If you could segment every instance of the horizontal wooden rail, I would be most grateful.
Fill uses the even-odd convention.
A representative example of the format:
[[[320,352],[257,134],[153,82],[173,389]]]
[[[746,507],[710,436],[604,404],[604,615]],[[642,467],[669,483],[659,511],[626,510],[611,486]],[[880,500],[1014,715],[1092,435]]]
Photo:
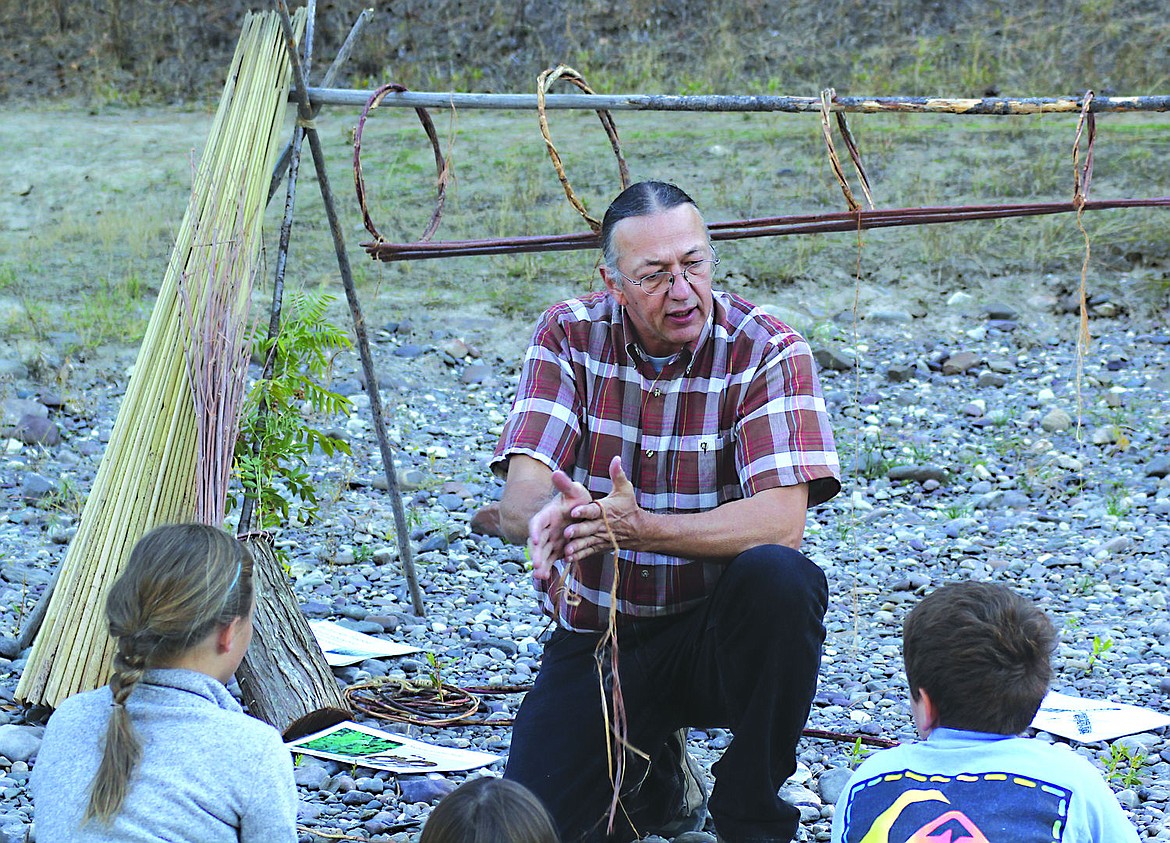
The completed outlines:
[[[801,234],[840,232],[865,229],[1010,218],[1076,212],[1077,206],[1071,202],[886,209],[785,216],[710,223],[709,230],[712,241],[720,241]],[[591,232],[559,235],[535,235],[492,239],[395,243],[381,241],[362,243],[363,247],[372,258],[387,262],[454,257],[595,249],[599,247],[599,236]],[[1084,209],[1090,211],[1130,208],[1170,207],[1170,196],[1141,199],[1086,200]]]
[[[574,110],[725,112],[766,112],[821,113],[821,97],[710,95],[549,94],[544,98],[547,109]],[[996,98],[968,99],[913,97],[837,97],[831,104],[831,111],[858,113],[894,112],[975,115],[1009,115],[1055,113],[1079,113],[1084,105],[1080,97],[1051,98]],[[478,109],[497,110],[537,110],[536,94],[502,94],[410,91],[389,94],[379,103],[383,107]],[[1170,112],[1170,95],[1159,96],[1093,97],[1089,107],[1091,113],[1124,112]],[[373,92],[369,90],[308,87],[309,100],[314,105],[365,106]]]

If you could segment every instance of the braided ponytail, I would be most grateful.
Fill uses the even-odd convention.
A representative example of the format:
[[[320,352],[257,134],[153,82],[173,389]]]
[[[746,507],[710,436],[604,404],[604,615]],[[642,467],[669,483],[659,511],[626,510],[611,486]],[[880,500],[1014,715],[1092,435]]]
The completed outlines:
[[[90,797],[84,820],[95,819],[102,823],[108,823],[118,811],[125,800],[131,776],[142,758],[142,747],[124,704],[145,671],[146,659],[140,654],[130,651],[129,639],[121,638],[114,658],[113,671],[109,684],[113,695],[113,704],[106,732],[104,749],[100,765],[91,786]]]
[[[148,667],[173,658],[203,640],[209,633],[249,612],[253,597],[251,555],[243,545],[221,530],[198,524],[160,526],[143,537],[133,549],[125,570],[109,590],[106,609],[110,635],[118,641],[109,685],[113,698],[100,765],[90,788],[90,797],[82,822],[94,819],[107,825],[121,809],[144,751],[127,709],[127,702]]]

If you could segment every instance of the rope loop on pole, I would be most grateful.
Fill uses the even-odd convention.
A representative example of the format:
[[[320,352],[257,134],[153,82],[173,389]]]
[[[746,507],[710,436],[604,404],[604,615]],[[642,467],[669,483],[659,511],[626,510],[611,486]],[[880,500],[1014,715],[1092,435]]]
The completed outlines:
[[[1081,390],[1081,376],[1084,356],[1089,347],[1091,338],[1088,319],[1087,275],[1091,256],[1091,241],[1083,220],[1084,211],[1088,203],[1088,195],[1092,177],[1093,161],[1093,150],[1095,138],[1095,114],[1090,110],[1095,94],[1090,90],[1085,93],[1072,149],[1074,176],[1074,192],[1072,203],[1075,209],[1078,228],[1082,236],[1085,248],[1078,291],[1079,297],[1079,324],[1077,350],[1077,373],[1076,384],[1078,404],[1078,432],[1080,424],[1082,399]],[[1083,136],[1086,140],[1084,159],[1082,164],[1080,147]]]
[[[550,157],[568,200],[595,233],[600,232],[601,222],[588,213],[584,205],[574,192],[565,171],[561,157],[553,142],[549,131],[546,108],[546,95],[556,81],[563,80],[574,85],[584,93],[591,95],[595,93],[576,70],[563,64],[540,73],[537,80],[537,107],[540,129]],[[601,109],[596,112],[608,137],[618,163],[622,191],[631,184],[628,167],[621,150],[620,142],[612,115],[608,110]]]
[[[354,155],[353,162],[355,187],[365,227],[375,239],[376,244],[385,242],[371,219],[367,206],[365,185],[361,162],[361,143],[366,120],[370,113],[379,106],[386,95],[393,92],[402,93],[409,90],[400,84],[390,82],[381,86],[371,95],[363,109],[354,134]],[[417,242],[429,241],[437,229],[441,219],[450,172],[448,162],[442,153],[439,140],[432,120],[426,109],[420,107],[415,110],[434,152],[437,171],[437,186],[436,205],[429,223]]]
[[[822,130],[827,149],[831,168],[838,181],[851,213],[862,211],[862,207],[855,197],[846,179],[833,139],[829,117],[832,102],[837,98],[834,88],[826,88],[820,93],[821,107],[820,111]],[[861,183],[863,192],[871,211],[874,206],[867,175],[862,164],[856,144],[845,118],[844,112],[838,111],[836,117],[837,124]]]
[[[1095,115],[1090,109],[1095,94],[1090,90],[1085,94],[1072,149],[1074,173],[1074,186],[1073,203],[1078,211],[1083,208],[1088,199],[1093,167],[1093,152],[1095,137]],[[1080,145],[1083,135],[1086,139],[1086,144],[1083,165],[1081,161]]]

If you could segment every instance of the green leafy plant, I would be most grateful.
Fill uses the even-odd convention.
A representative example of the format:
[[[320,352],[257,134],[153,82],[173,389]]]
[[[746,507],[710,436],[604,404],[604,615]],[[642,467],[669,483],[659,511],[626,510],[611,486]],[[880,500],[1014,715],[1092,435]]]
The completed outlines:
[[[1125,494],[1124,490],[1115,489],[1107,495],[1105,505],[1106,513],[1111,516],[1118,517],[1124,516],[1129,511],[1129,501]]]
[[[850,747],[847,754],[848,764],[851,769],[856,769],[860,764],[872,751],[864,746],[861,737],[859,735]]]
[[[1114,642],[1109,636],[1103,637],[1099,635],[1094,635],[1092,643],[1092,650],[1090,654],[1087,666],[1085,671],[1086,675],[1091,674],[1097,662],[1108,652],[1112,649]]]
[[[970,516],[974,512],[974,507],[969,503],[960,503],[956,502],[950,504],[943,509],[943,514],[950,520],[954,520]]]
[[[276,527],[288,519],[291,499],[300,499],[302,520],[311,521],[318,512],[318,494],[307,470],[309,454],[316,450],[329,457],[339,452],[351,456],[349,443],[332,437],[311,425],[309,416],[346,414],[352,405],[349,399],[326,388],[336,353],[352,345],[346,333],[326,320],[326,311],[333,297],[327,294],[295,293],[287,298],[281,329],[276,336],[255,342],[259,356],[271,360],[271,377],[256,381],[245,400],[235,454],[236,468],[245,497],[253,500],[261,528]]]
[[[428,679],[435,691],[440,701],[444,700],[445,692],[442,671],[450,664],[449,660],[437,658],[433,652],[427,652],[425,655],[428,665]]]
[[[79,516],[84,506],[85,496],[79,488],[76,482],[70,476],[61,476],[58,481],[57,486],[48,494],[37,502],[37,507],[48,511],[62,513],[75,516]]]
[[[843,442],[840,449],[846,453],[842,465],[850,465],[856,474],[869,480],[884,478],[891,468],[898,464],[897,456],[890,456],[888,447],[878,432],[863,436],[857,443]],[[848,452],[856,450],[855,456]]]
[[[353,550],[354,562],[361,564],[365,564],[369,562],[373,559],[374,553],[373,547],[367,544],[355,546]]]
[[[1147,762],[1147,754],[1120,743],[1115,743],[1110,746],[1109,756],[1105,759],[1106,768],[1105,775],[1106,781],[1115,782],[1123,789],[1139,787],[1143,782],[1141,776],[1142,770]]]

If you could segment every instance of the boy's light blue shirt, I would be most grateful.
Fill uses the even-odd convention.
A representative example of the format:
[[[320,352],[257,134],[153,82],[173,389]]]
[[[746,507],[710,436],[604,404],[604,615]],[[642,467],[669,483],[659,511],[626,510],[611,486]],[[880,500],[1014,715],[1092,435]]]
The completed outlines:
[[[1137,843],[1138,835],[1096,767],[1066,746],[1028,738],[937,728],[928,739],[877,752],[862,763],[839,798],[833,818],[831,843],[949,839],[1044,841],[1055,843]]]

